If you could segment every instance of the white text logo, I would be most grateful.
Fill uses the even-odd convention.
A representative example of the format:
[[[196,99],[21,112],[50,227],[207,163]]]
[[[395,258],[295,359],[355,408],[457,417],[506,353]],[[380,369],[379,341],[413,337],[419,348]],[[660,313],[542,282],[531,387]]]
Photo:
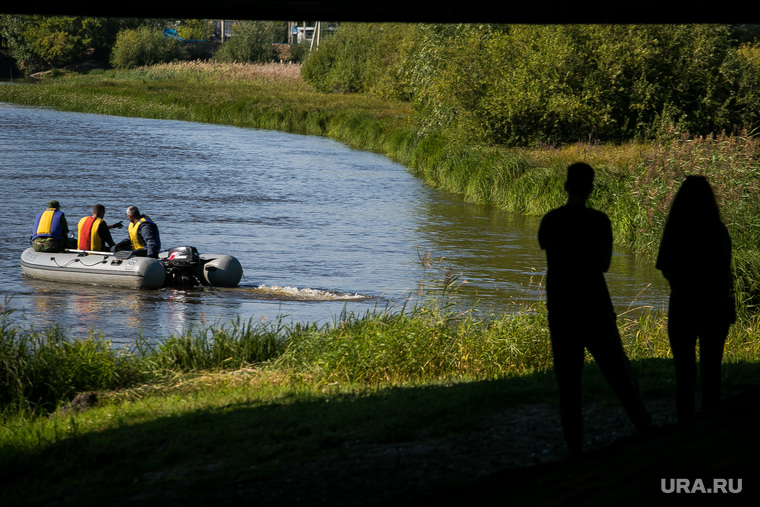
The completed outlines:
[[[664,493],[740,493],[742,490],[742,479],[714,479],[710,482],[709,480],[705,482],[701,479],[696,479],[692,481],[688,479],[661,479],[661,491]]]

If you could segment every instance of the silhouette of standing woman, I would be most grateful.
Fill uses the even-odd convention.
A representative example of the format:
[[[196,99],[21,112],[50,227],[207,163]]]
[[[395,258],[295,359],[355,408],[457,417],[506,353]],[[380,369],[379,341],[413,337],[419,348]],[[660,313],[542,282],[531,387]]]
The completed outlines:
[[[728,232],[721,220],[719,210],[711,186],[704,176],[688,176],[682,184],[673,201],[661,242],[656,266],[669,282],[671,289],[668,316],[668,333],[676,371],[676,400],[678,421],[686,421],[695,414],[694,394],[696,382],[696,344],[699,339],[702,392],[702,411],[709,411],[715,408],[721,398],[721,365],[724,347],[730,326],[736,319],[731,270],[731,240]]]
[[[633,422],[640,431],[651,427],[651,420],[643,404],[618,332],[614,310],[604,276],[610,265],[613,239],[610,221],[604,213],[587,207],[586,202],[593,188],[594,171],[588,164],[579,163],[568,166],[565,187],[568,197],[567,204],[547,213],[542,219],[538,234],[539,245],[546,251],[547,261],[546,289],[548,317],[554,360],[554,367],[559,389],[560,414],[564,435],[570,454],[581,453],[583,432],[581,397],[582,389],[581,380],[586,348],[589,350]]]

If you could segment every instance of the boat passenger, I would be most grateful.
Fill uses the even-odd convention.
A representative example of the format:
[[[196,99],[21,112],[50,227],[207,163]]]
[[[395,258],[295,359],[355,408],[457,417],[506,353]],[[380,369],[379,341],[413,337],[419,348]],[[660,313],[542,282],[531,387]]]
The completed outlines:
[[[128,228],[129,235],[129,239],[123,241],[116,245],[115,251],[132,249],[133,255],[157,258],[161,247],[159,232],[157,225],[146,215],[141,214],[136,206],[129,206],[126,211],[130,224]]]
[[[60,209],[60,203],[56,200],[52,200],[47,203],[47,209],[37,215],[30,240],[33,249],[38,252],[61,252],[65,249],[73,246],[67,239],[69,231],[67,221],[65,215]]]
[[[123,228],[122,221],[109,225],[104,221],[105,209],[104,205],[100,204],[93,205],[93,212],[91,216],[81,218],[78,224],[78,247],[80,250],[99,251],[109,251],[115,244],[110,231],[111,228]]]

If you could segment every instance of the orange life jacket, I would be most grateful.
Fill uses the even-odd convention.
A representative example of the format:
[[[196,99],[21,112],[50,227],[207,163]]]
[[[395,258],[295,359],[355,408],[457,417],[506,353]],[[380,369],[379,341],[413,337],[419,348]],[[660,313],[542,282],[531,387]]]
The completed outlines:
[[[78,248],[81,250],[102,251],[103,247],[103,241],[98,233],[98,229],[103,220],[98,217],[88,216],[81,219],[78,224]]]

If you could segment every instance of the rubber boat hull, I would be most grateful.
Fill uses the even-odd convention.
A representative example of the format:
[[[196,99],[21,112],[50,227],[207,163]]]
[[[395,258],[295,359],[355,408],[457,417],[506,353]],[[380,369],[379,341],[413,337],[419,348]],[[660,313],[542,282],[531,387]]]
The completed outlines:
[[[30,247],[21,254],[21,266],[24,274],[33,278],[61,282],[100,285],[118,287],[148,289],[172,285],[172,277],[167,276],[167,270],[176,269],[169,266],[166,259],[157,259],[145,257],[127,257],[112,253],[75,250],[69,250],[59,253],[36,252]],[[195,266],[186,268],[195,274],[196,285],[207,285],[221,287],[233,287],[238,285],[243,273],[242,267],[237,259],[228,255],[208,256],[203,254]]]
[[[156,288],[164,286],[166,271],[157,259],[144,257],[135,257],[124,259],[119,258],[115,255],[105,252],[66,251],[59,253],[36,252],[30,247],[23,252],[21,258],[22,271],[27,275],[34,278],[54,281],[102,285],[132,288]]]

